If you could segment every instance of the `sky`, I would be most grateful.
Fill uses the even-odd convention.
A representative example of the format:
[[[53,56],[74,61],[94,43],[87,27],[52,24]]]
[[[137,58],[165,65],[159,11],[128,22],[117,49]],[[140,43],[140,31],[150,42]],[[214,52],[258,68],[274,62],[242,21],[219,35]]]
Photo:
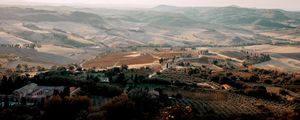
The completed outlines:
[[[225,6],[236,5],[241,7],[256,8],[272,8],[290,10],[295,10],[299,11],[300,9],[300,0],[0,0],[0,3],[23,3],[32,4],[36,3],[43,4],[53,3],[57,3],[65,5],[89,5],[93,6],[98,5],[117,5],[125,7],[127,6],[130,7],[152,7],[163,4],[167,5],[180,6],[193,6],[191,7],[200,6],[218,6],[216,7]]]

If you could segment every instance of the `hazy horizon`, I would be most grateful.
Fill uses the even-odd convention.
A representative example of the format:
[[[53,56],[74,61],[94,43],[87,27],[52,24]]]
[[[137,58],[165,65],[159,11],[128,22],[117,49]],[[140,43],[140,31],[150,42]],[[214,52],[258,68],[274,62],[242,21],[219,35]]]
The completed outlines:
[[[98,7],[113,7],[134,8],[132,7],[139,8],[149,8],[154,7],[160,5],[169,5],[183,7],[221,7],[234,5],[242,7],[253,8],[277,9],[282,9],[286,10],[299,11],[300,9],[298,6],[300,2],[299,0],[287,0],[283,1],[271,0],[266,0],[262,1],[256,0],[249,1],[245,0],[125,0],[127,1],[121,0],[110,0],[106,1],[100,0],[102,1],[96,0],[43,0],[0,0],[0,4],[7,4],[14,5],[12,4],[39,5],[65,5],[69,6]]]
[[[300,0],[0,0],[0,120],[225,120],[229,119],[250,120],[299,120],[300,114]]]

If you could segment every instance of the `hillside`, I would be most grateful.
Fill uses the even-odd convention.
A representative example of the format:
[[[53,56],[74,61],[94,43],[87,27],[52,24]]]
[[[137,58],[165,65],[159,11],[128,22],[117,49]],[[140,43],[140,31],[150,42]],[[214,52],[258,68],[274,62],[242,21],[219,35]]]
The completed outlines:
[[[28,49],[9,48],[1,48],[0,46],[0,52],[2,56],[6,54],[9,54],[9,56],[15,56],[15,59],[12,60],[12,59],[8,57],[5,59],[6,58],[1,58],[7,62],[5,62],[1,63],[3,64],[3,67],[9,67],[7,68],[13,67],[13,69],[16,65],[21,64],[27,64],[31,66],[42,66],[50,68],[51,66],[56,65],[60,65],[69,64],[73,62],[75,62],[76,61],[69,58],[63,56],[52,54],[42,52],[38,52],[34,50]],[[2,63],[7,63],[5,64]]]
[[[300,23],[300,13],[296,12],[291,12],[274,9],[254,9],[235,7],[178,7],[161,5],[157,7],[149,9],[133,10],[123,10],[92,8],[67,8],[63,11],[60,11],[60,7],[45,7],[45,10],[40,7],[4,7],[0,8],[0,30],[2,34],[9,33],[9,35],[2,35],[14,41],[27,42],[29,41],[34,42],[38,41],[42,43],[53,44],[62,44],[70,46],[79,47],[90,46],[90,45],[102,47],[123,47],[141,45],[169,45],[173,46],[200,45],[236,45],[251,44],[270,43],[272,39],[267,36],[258,33],[262,31],[286,30],[287,28],[292,33],[296,33],[300,31],[296,28]],[[207,31],[215,31],[208,34]],[[238,43],[236,38],[239,38]],[[295,37],[299,36],[296,34]]]
[[[0,7],[0,44],[24,44],[34,44],[39,45],[43,48],[37,48],[29,52],[23,52],[17,55],[18,57],[29,56],[33,54],[39,54],[46,57],[36,57],[32,60],[49,63],[50,66],[59,63],[60,59],[65,61],[61,64],[80,63],[87,59],[91,59],[101,53],[112,50],[136,46],[232,46],[270,44],[299,44],[300,38],[299,32],[300,20],[300,13],[274,9],[258,9],[242,8],[233,6],[227,7],[178,7],[162,5],[153,8],[145,9],[124,10],[97,8],[83,8],[44,6],[30,6]],[[14,53],[14,51],[6,51]]]

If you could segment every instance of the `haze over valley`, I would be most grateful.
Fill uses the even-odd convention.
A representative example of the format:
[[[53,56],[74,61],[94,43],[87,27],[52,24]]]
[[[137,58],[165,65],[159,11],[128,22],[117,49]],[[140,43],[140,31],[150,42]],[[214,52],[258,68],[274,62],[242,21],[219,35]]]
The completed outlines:
[[[269,0],[261,1],[254,0],[250,2],[241,0],[128,0],[128,7],[123,0],[109,0],[108,2],[92,0],[88,1],[78,0],[28,0],[12,1],[0,0],[0,24],[0,120],[7,120],[141,120],[266,120],[299,120],[300,116],[300,10],[296,5],[299,1],[291,0],[273,2]],[[99,7],[102,2],[110,4]]]

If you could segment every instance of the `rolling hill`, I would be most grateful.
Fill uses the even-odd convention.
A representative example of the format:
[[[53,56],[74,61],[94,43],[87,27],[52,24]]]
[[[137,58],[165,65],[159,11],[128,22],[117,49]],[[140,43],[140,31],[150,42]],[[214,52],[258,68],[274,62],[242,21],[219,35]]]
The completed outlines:
[[[234,45],[253,44],[268,43],[272,41],[265,36],[258,34],[262,31],[278,31],[285,29],[296,32],[300,29],[295,28],[299,25],[300,13],[274,9],[258,9],[242,8],[233,6],[225,7],[178,7],[162,5],[151,9],[131,10],[104,9],[98,8],[93,9],[89,8],[67,8],[63,11],[55,7],[47,7],[47,9],[42,9],[42,7],[1,7],[0,10],[0,31],[10,34],[10,39],[19,40],[35,42],[36,41],[49,44],[61,44],[76,47],[96,46],[105,47],[123,47],[141,45],[169,45],[174,46],[201,45]],[[216,32],[207,34],[205,32],[211,30]],[[14,21],[14,24],[9,22]],[[193,38],[190,40],[186,39]]]
[[[81,62],[82,58],[77,56],[85,55],[89,58],[95,55],[100,51],[111,50],[110,48],[120,48],[136,46],[233,46],[263,44],[270,44],[276,42],[283,43],[296,43],[300,41],[299,29],[300,23],[300,13],[275,9],[257,9],[243,8],[234,6],[224,7],[180,7],[162,5],[148,9],[121,10],[115,9],[93,8],[76,8],[63,6],[30,6],[0,7],[0,44],[23,44],[34,43],[63,50],[74,50],[74,52],[68,52],[68,54],[53,54],[58,50],[44,49],[42,47],[43,52],[37,51],[35,52],[43,54],[45,53],[55,58],[64,59],[65,63],[69,64],[73,62]],[[48,61],[43,58],[36,59],[42,61]],[[49,64],[58,62],[50,60]]]

